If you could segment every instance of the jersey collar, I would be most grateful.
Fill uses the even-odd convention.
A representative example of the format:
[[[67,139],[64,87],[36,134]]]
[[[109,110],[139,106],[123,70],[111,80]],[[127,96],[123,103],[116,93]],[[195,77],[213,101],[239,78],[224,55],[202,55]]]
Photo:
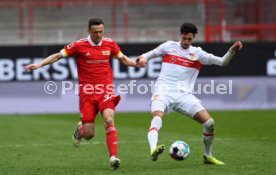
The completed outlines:
[[[101,46],[102,44],[102,40],[97,44],[93,42],[89,34],[87,38],[87,39],[89,43],[93,46]]]

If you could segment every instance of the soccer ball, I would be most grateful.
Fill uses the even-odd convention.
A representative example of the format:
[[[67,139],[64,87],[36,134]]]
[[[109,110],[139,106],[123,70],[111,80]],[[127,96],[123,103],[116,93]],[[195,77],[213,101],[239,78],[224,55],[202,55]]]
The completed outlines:
[[[182,141],[175,141],[170,147],[170,155],[173,159],[178,160],[178,161],[183,160],[187,158],[190,152],[190,150],[189,146],[186,142]]]

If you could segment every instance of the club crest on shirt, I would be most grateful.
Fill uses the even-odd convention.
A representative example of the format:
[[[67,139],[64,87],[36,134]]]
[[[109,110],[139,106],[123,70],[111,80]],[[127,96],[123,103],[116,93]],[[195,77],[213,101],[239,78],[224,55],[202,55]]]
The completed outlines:
[[[102,51],[102,54],[105,55],[110,55],[110,51]]]
[[[74,45],[74,43],[69,43],[71,44],[67,45],[67,49],[70,50]]]
[[[189,55],[188,59],[194,61],[197,59],[193,53],[189,53]]]

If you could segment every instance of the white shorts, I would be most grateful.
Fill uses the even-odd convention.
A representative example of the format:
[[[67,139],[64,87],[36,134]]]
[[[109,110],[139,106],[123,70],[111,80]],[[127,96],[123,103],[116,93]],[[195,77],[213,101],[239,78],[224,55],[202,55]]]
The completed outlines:
[[[190,117],[192,117],[198,112],[205,109],[201,104],[200,100],[196,98],[193,94],[173,93],[168,94],[170,95],[164,94],[155,94],[152,96],[151,107],[151,112],[157,111],[161,111],[167,114],[171,111],[173,110],[177,112],[179,112],[186,115]]]

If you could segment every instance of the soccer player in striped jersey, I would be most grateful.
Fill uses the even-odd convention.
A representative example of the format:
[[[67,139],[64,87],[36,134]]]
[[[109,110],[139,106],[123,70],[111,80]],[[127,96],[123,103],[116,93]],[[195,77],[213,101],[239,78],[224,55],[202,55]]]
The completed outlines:
[[[234,55],[238,51],[242,48],[242,43],[239,41],[234,43],[229,49],[224,56],[219,57],[204,51],[199,47],[195,47],[191,45],[194,40],[197,33],[197,27],[191,23],[183,23],[180,29],[181,37],[179,42],[171,41],[167,41],[156,48],[138,57],[136,61],[140,66],[145,66],[148,60],[158,57],[163,57],[161,71],[157,79],[151,101],[151,106],[152,118],[150,128],[147,135],[150,148],[151,160],[156,161],[158,157],[165,149],[165,145],[157,145],[158,139],[158,133],[162,125],[162,117],[171,110],[173,110],[188,116],[202,125],[203,129],[203,137],[204,149],[203,162],[207,164],[224,165],[224,163],[214,157],[211,152],[214,138],[214,121],[198,99],[192,94],[193,88],[201,67],[203,65],[211,65],[226,66]]]
[[[106,138],[106,143],[108,148],[110,159],[110,164],[112,169],[117,169],[120,164],[120,160],[117,156],[118,143],[117,132],[115,127],[114,118],[115,108],[120,100],[120,96],[116,96],[114,92],[113,75],[110,63],[110,58],[115,57],[123,64],[134,67],[137,66],[136,62],[130,59],[122,53],[116,42],[111,39],[103,37],[104,29],[104,24],[102,20],[98,18],[91,18],[88,23],[88,31],[89,35],[85,38],[81,39],[66,46],[58,53],[53,54],[44,59],[43,61],[37,64],[32,64],[25,66],[25,71],[34,70],[46,65],[51,64],[62,58],[70,56],[75,56],[77,64],[78,77],[79,83],[79,108],[81,117],[81,121],[78,123],[77,128],[72,137],[74,146],[79,146],[82,138],[89,140],[94,137],[95,127],[94,123],[97,115],[100,111],[105,124]]]

